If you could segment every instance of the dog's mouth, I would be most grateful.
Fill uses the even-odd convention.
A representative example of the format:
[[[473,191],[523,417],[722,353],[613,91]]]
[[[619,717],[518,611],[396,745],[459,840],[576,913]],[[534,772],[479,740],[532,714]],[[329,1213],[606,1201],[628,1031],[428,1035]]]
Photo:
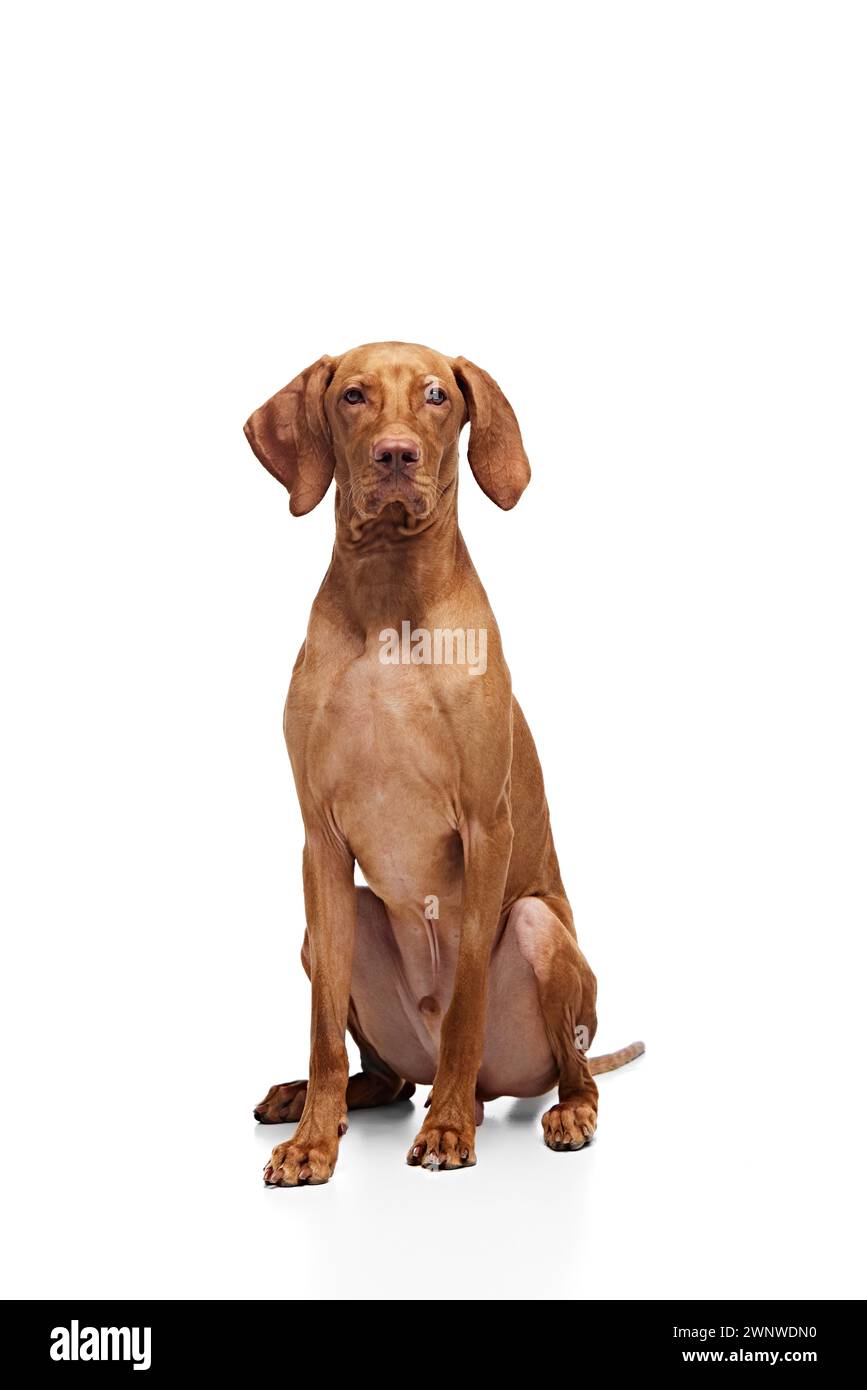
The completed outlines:
[[[373,519],[381,515],[387,507],[397,504],[402,507],[409,519],[425,519],[431,510],[430,498],[414,484],[398,480],[367,490],[356,498],[356,509],[361,517],[366,520]]]

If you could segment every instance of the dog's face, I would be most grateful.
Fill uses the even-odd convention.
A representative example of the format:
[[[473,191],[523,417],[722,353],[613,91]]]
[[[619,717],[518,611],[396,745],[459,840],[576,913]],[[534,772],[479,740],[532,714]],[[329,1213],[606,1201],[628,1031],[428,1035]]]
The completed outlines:
[[[297,515],[309,511],[324,495],[335,476],[342,513],[367,521],[395,505],[410,519],[418,522],[429,517],[457,479],[459,433],[468,419],[471,425],[469,459],[473,473],[485,493],[503,510],[514,506],[530,478],[517,421],[506,398],[488,374],[463,358],[449,359],[423,346],[391,342],[355,348],[337,358],[322,357],[252,415],[244,428],[256,456],[289,490],[291,511]]]
[[[453,483],[457,469],[459,433],[467,417],[465,401],[448,360],[430,349],[399,344],[380,344],[352,350],[336,361],[334,375],[325,393],[325,411],[334,448],[336,482],[362,520],[376,515],[393,502],[402,506],[408,515],[423,519],[431,514],[439,497]]]

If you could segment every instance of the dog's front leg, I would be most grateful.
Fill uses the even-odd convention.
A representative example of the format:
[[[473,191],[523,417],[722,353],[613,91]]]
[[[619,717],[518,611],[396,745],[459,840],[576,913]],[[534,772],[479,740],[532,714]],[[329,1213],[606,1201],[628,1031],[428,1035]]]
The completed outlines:
[[[311,1049],[306,1103],[292,1140],[276,1146],[265,1170],[266,1184],[280,1186],[327,1183],[337,1161],[339,1137],[345,1132],[348,1061],[345,1040],[349,1003],[356,917],[356,894],[353,879],[354,861],[346,848],[338,843],[331,832],[307,832],[303,872],[312,990]]]
[[[469,821],[462,835],[464,854],[464,886],[462,922],[453,995],[442,1025],[439,1059],[429,1106],[429,1113],[407,1156],[408,1163],[436,1170],[469,1167],[475,1163],[475,1089],[484,1046],[486,995],[492,945],[501,915],[513,837],[510,813],[505,808],[487,823]]]

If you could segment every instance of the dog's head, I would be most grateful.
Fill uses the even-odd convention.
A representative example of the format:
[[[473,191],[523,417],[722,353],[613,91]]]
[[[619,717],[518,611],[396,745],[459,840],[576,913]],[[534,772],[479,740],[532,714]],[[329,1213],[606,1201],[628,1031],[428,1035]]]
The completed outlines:
[[[395,504],[411,519],[423,520],[432,515],[440,498],[455,484],[458,462],[458,437],[465,422],[470,421],[469,461],[476,480],[488,497],[504,510],[513,507],[529,481],[530,471],[515,415],[500,388],[487,373],[464,358],[450,359],[422,346],[391,342],[357,347],[337,358],[321,357],[255,412],[244,427],[249,443],[260,461],[289,491],[292,514],[307,513],[323,498],[334,476],[347,514],[367,521]]]

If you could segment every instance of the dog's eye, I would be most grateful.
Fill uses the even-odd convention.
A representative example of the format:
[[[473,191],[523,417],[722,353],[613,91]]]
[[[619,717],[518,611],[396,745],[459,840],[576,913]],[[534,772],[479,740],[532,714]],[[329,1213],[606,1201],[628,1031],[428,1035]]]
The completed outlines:
[[[436,405],[444,404],[447,398],[445,393],[440,386],[434,383],[431,383],[426,386],[424,396],[426,403]]]
[[[357,387],[350,387],[343,392],[343,400],[349,404],[354,405],[364,403],[364,395],[361,389]]]

